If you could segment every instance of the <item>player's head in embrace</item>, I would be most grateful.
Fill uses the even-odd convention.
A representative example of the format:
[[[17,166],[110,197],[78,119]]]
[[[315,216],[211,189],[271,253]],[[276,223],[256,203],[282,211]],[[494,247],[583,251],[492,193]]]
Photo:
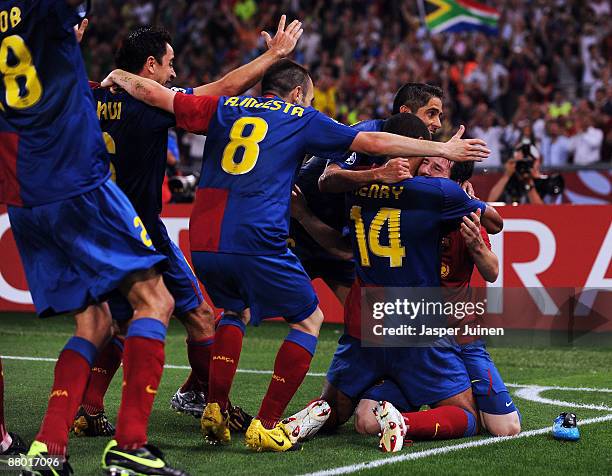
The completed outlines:
[[[442,89],[436,86],[424,83],[405,83],[397,92],[394,98],[393,105],[393,114],[403,113],[407,112],[415,115],[424,122],[432,134],[442,127],[441,122],[443,111],[443,102],[444,94]]]
[[[115,58],[116,66],[121,69],[155,81],[160,84],[165,85],[175,79],[176,75],[174,68],[174,51],[171,45],[171,37],[167,30],[146,26],[132,30],[122,41]]]
[[[271,66],[267,69],[261,81],[262,95],[271,95],[279,97],[285,101],[294,104],[305,107],[311,106],[314,96],[314,86],[310,74],[306,68],[288,59],[282,59]]]
[[[412,113],[407,112],[403,112],[394,115],[385,120],[383,128],[383,132],[390,133],[416,139],[431,140],[431,134],[426,125],[419,117]]]
[[[446,178],[461,184],[469,180],[472,176],[474,169],[474,161],[457,162],[453,162],[441,157],[425,157],[421,163],[417,171],[418,176]]]

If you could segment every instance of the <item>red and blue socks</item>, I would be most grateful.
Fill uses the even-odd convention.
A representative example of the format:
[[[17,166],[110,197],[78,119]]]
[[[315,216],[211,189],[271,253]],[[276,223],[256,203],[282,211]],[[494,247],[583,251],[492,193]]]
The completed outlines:
[[[312,358],[315,352],[317,343],[317,337],[296,329],[292,329],[278,351],[275,362],[273,376],[257,416],[265,428],[269,429],[273,428],[281,418],[283,413],[308,372]]]
[[[209,378],[209,388],[208,403],[218,403],[222,410],[227,409],[231,387],[238,365],[246,326],[238,316],[229,315],[231,316],[223,316],[218,325],[211,351]]]
[[[402,414],[408,427],[406,438],[417,440],[452,439],[473,436],[477,434],[477,426],[476,419],[472,413],[456,406],[441,406],[433,409]]]
[[[151,318],[139,318],[131,323],[125,341],[123,358],[124,374],[122,398],[118,414],[115,438],[120,448],[129,449],[136,449],[146,444],[148,422],[157,390],[162,376],[164,361],[164,346],[167,328],[161,321]]]
[[[208,386],[211,355],[215,336],[199,339],[187,339],[187,349],[188,359],[191,367],[191,371],[185,383],[181,386],[180,391],[183,392],[190,390],[208,393]]]
[[[122,337],[114,337],[100,352],[94,364],[91,369],[91,375],[84,394],[82,406],[88,414],[93,415],[104,411],[104,397],[113,378],[121,363],[124,346],[124,342]]]
[[[93,343],[83,338],[74,336],[70,338],[61,353],[55,367],[53,386],[49,398],[48,406],[40,430],[35,439],[46,444],[50,455],[65,455],[70,428],[77,410],[81,403],[90,373],[90,369],[96,358],[97,348]]]

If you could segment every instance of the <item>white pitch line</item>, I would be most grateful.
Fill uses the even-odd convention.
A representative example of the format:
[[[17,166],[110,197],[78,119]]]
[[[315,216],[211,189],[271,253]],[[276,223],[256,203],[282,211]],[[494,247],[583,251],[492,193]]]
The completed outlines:
[[[554,390],[577,391],[593,392],[612,393],[612,389],[604,388],[576,387],[544,386],[530,384],[526,384],[506,383],[505,386],[513,388],[526,388],[537,387],[542,389],[542,391]],[[0,355],[0,358],[10,360],[27,361],[57,362],[56,358],[21,356]],[[239,368],[237,372],[241,373],[270,375],[274,372],[270,370],[244,369]],[[166,364],[164,368],[170,369],[187,370],[191,370],[191,366]],[[308,372],[306,376],[313,377],[325,377],[327,373],[319,372]]]
[[[332,476],[353,473],[359,471],[376,468],[387,465],[407,461],[438,455],[460,450],[483,446],[549,433],[551,429],[549,426],[541,429],[526,431],[516,436],[500,437],[493,437],[464,443],[425,450],[372,461],[339,467],[311,473],[307,473],[301,476]],[[581,420],[579,426],[603,422],[608,421],[612,421],[612,414],[604,416]]]
[[[521,388],[516,391],[515,396],[529,401],[563,407],[578,408],[606,411],[612,411],[612,407],[601,405],[580,403],[570,402],[542,397],[540,393],[549,389],[546,387],[533,386],[528,388]]]
[[[22,356],[0,355],[1,359],[21,361],[55,362],[58,360],[55,358]],[[238,369],[237,372],[239,373],[256,374],[260,374],[271,375],[273,372],[270,370],[244,369]],[[168,369],[191,370],[191,366],[166,364],[164,368]],[[326,373],[309,372],[306,376],[315,377],[322,377],[326,376]]]

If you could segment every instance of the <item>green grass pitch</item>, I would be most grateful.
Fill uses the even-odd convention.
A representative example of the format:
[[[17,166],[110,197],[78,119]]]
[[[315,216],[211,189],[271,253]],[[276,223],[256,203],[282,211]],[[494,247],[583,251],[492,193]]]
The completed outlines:
[[[384,455],[377,450],[377,438],[357,435],[349,422],[335,435],[316,438],[304,445],[303,451],[283,454],[253,454],[244,447],[241,435],[235,435],[231,446],[222,448],[206,445],[200,437],[198,420],[174,413],[169,407],[169,399],[187,375],[187,369],[166,368],[150,421],[149,440],[163,449],[169,461],[194,475],[283,474],[301,474],[326,471],[330,474],[340,474],[337,468],[348,467],[345,472],[360,471],[369,474],[477,475],[506,474],[612,474],[612,392],[552,389],[522,397],[516,394],[520,387],[512,386],[510,390],[522,414],[526,436],[483,444],[487,436],[452,441],[418,442],[394,455]],[[612,350],[597,348],[559,348],[522,349],[498,347],[489,349],[506,382],[511,384],[604,389],[612,387]],[[29,441],[34,437],[43,415],[52,378],[53,362],[3,359],[5,382],[5,410],[9,429],[16,431]],[[248,329],[238,373],[232,389],[232,400],[251,413],[256,412],[269,380],[270,374],[248,372],[248,370],[271,370],[276,352],[286,332],[286,325],[274,322]],[[72,332],[72,320],[67,317],[39,320],[28,314],[8,314],[0,314],[0,356],[55,357]],[[101,475],[100,458],[106,439],[71,438],[69,449],[71,463],[77,475]],[[581,426],[581,440],[576,443],[559,442],[552,439],[549,431],[529,432],[549,428],[554,417],[564,410],[574,411],[581,420],[610,416],[608,420]],[[315,374],[324,373],[334,351],[340,331],[340,326],[326,325],[322,331],[319,346],[310,371]],[[166,364],[187,366],[184,331],[178,322],[171,322],[166,349]],[[323,379],[320,375],[308,375],[286,413],[295,412],[320,392]],[[119,403],[120,379],[115,377],[106,400],[108,415],[114,420]],[[600,406],[599,411],[587,407]]]

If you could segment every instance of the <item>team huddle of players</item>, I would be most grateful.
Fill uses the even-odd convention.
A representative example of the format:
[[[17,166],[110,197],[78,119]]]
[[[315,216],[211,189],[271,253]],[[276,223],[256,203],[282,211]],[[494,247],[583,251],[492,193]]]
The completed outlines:
[[[70,429],[79,436],[114,436],[103,451],[102,465],[107,474],[185,475],[168,464],[161,452],[147,442],[147,425],[163,369],[165,332],[172,314],[185,326],[191,374],[170,402],[175,409],[200,416],[203,438],[214,444],[229,444],[232,432],[244,431],[246,445],[255,451],[289,451],[322,428],[332,429],[355,415],[355,427],[361,433],[381,433],[381,448],[398,452],[405,439],[451,438],[474,435],[481,426],[494,434],[516,434],[520,428],[519,415],[482,341],[449,340],[425,347],[361,347],[360,310],[361,288],[376,286],[412,287],[467,286],[475,264],[488,281],[497,278],[497,261],[484,230],[499,232],[503,224],[495,210],[467,193],[473,161],[487,158],[489,151],[480,139],[462,139],[463,127],[446,144],[430,140],[440,125],[442,90],[429,85],[408,83],[397,92],[392,117],[346,127],[312,108],[314,86],[307,70],[287,59],[302,34],[301,22],[280,20],[275,37],[264,34],[269,51],[213,83],[186,89],[165,87],[174,78],[172,41],[165,31],[143,27],[126,36],[117,55],[117,69],[99,84],[88,83],[73,26],[82,19],[77,0],[1,1],[0,60],[0,202],[8,204],[9,217],[36,309],[41,317],[74,312],[76,330],[59,355],[45,418],[28,451],[16,435],[7,433],[0,410],[0,453],[27,452],[29,456],[65,455]],[[207,135],[201,177],[190,222],[190,249],[196,277],[161,222],[161,188],[165,170],[168,127]],[[254,419],[228,401],[239,361],[246,325],[282,315],[290,329],[277,354],[270,384]],[[311,280],[321,276],[345,305],[345,330],[329,369],[323,393],[300,412],[282,421],[284,411],[308,372],[323,318]],[[121,362],[124,366],[122,397],[115,428],[104,412],[104,395]],[[68,462],[61,468],[25,468],[23,474],[58,475],[71,473]],[[201,293],[198,279],[222,314],[217,321]],[[261,79],[261,97],[240,96]]]

